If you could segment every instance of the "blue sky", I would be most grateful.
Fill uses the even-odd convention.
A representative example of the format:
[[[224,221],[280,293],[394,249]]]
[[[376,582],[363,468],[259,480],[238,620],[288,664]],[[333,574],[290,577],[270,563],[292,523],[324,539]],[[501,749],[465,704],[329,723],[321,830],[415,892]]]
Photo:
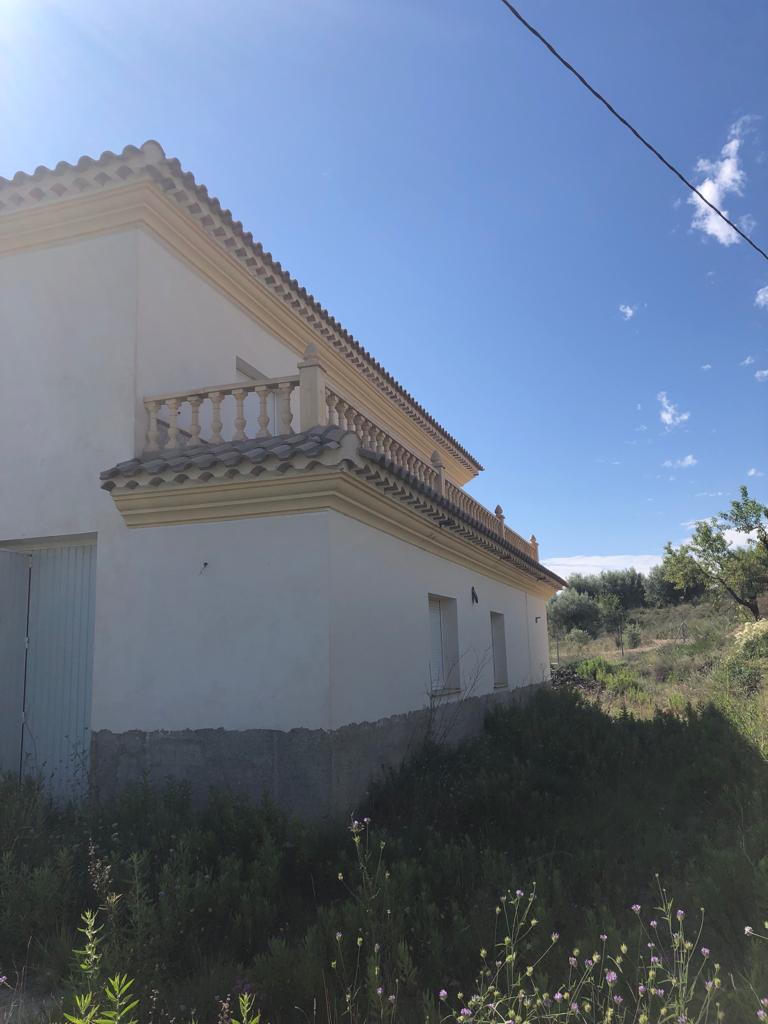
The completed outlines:
[[[724,508],[743,481],[768,501],[768,378],[768,305],[767,262],[709,222],[699,223],[684,189],[493,0],[259,0],[209,3],[133,0],[0,0],[0,175],[155,138],[217,196],[487,467],[469,489],[490,508],[501,502],[511,526],[540,538],[543,557],[632,555],[635,562],[686,536],[688,523]],[[764,3],[521,0],[522,10],[682,170],[707,186],[765,248],[768,241],[768,8]]]

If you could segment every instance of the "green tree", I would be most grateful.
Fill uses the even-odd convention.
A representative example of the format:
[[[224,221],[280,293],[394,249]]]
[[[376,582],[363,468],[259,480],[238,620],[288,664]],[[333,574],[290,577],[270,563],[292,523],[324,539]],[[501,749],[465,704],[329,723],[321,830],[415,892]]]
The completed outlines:
[[[768,508],[750,497],[746,485],[740,488],[740,498],[732,502],[729,511],[696,524],[691,541],[676,548],[667,543],[662,570],[666,579],[681,589],[697,584],[702,585],[716,597],[727,597],[750,613],[756,621],[760,616],[758,598],[768,590]],[[740,535],[741,546],[734,545],[728,533],[734,531]]]
[[[569,589],[551,599],[548,608],[548,617],[553,633],[557,637],[563,637],[573,629],[582,629],[593,638],[597,637],[600,627],[600,611],[596,602],[583,593]]]
[[[632,568],[622,570],[606,571],[599,576],[600,584],[599,596],[616,595],[623,609],[628,610],[645,606],[645,589],[642,575]]]
[[[626,623],[626,612],[617,594],[606,594],[599,599],[598,605],[603,627],[613,638],[616,646],[624,655],[624,631]]]

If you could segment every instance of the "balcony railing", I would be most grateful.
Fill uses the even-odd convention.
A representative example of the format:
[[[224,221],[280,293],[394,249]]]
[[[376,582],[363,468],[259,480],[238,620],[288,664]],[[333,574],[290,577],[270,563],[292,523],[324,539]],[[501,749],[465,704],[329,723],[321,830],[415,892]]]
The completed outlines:
[[[524,554],[538,561],[538,545],[534,537],[527,541],[505,525],[503,512],[498,505],[494,513],[446,478],[439,452],[434,452],[428,464],[351,403],[327,386],[325,375],[314,347],[310,345],[296,375],[207,387],[144,398],[147,415],[146,452],[203,446],[293,433],[295,394],[298,398],[300,430],[308,430],[315,426],[336,425],[357,434],[363,446],[385,457],[393,464],[445,497],[465,514],[497,534]]]

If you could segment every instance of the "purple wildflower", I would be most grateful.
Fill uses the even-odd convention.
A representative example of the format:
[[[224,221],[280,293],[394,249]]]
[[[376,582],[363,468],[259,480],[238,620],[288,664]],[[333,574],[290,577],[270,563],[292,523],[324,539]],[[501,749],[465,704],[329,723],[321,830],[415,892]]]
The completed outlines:
[[[641,910],[641,906],[636,903],[631,906],[632,913],[639,914]]]
[[[710,949],[707,947],[702,947],[700,952],[702,956],[706,958],[710,956]]]
[[[676,916],[677,920],[681,922],[684,918],[685,917],[685,913],[682,909],[678,909],[676,912]]]
[[[606,980],[610,986],[617,981],[618,977],[616,972],[612,970],[608,970],[606,973]]]
[[[444,1001],[447,997],[448,995],[447,990],[443,989],[442,988],[439,992],[439,998]]]

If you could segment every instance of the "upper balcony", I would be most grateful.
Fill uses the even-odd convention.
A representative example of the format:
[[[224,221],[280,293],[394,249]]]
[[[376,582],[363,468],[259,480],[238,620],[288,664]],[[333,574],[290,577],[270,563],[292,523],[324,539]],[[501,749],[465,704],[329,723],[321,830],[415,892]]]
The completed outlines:
[[[213,453],[222,446],[272,438],[289,438],[297,431],[304,433],[318,427],[335,426],[358,436],[361,453],[371,455],[388,467],[414,480],[451,504],[467,521],[476,523],[527,558],[538,563],[538,546],[535,536],[527,540],[506,525],[501,507],[492,512],[448,478],[440,455],[436,450],[428,462],[415,453],[380,422],[342,395],[329,383],[314,346],[309,346],[294,375],[208,386],[179,392],[153,395],[144,399],[147,420],[146,439],[140,459],[144,466],[160,459],[171,465],[193,454],[205,456],[206,450]]]

